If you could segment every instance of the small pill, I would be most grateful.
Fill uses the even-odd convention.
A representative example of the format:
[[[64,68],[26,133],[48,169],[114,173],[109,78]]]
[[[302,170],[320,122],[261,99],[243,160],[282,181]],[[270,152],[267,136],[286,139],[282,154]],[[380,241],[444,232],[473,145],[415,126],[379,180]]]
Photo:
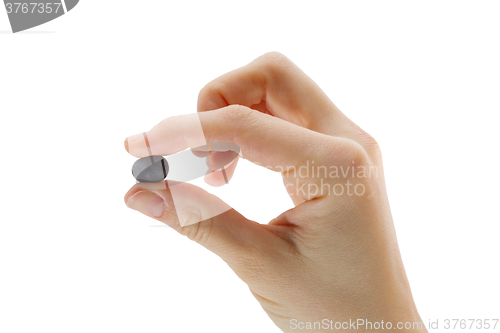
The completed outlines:
[[[168,164],[166,160],[163,156],[150,156],[139,159],[135,162],[132,168],[132,174],[138,182],[157,183],[163,181],[167,176],[169,169]]]
[[[228,179],[224,169],[234,161],[238,156],[240,152],[240,147],[234,143],[226,142],[213,142],[209,145],[206,145],[182,151],[166,157],[154,155],[142,158],[136,161],[132,168],[132,174],[138,182],[159,183],[166,179],[168,174],[168,180],[177,183],[188,182],[221,169],[226,182],[228,184]],[[146,141],[146,145],[150,154],[149,142],[144,134]]]

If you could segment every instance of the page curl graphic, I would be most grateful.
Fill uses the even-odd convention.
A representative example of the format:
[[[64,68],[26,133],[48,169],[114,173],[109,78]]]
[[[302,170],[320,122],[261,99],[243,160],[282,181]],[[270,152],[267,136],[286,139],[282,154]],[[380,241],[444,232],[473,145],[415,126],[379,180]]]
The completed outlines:
[[[78,4],[79,0],[9,0],[4,0],[5,6],[13,33],[15,33],[29,29],[43,24],[53,20],[65,14],[74,8]]]

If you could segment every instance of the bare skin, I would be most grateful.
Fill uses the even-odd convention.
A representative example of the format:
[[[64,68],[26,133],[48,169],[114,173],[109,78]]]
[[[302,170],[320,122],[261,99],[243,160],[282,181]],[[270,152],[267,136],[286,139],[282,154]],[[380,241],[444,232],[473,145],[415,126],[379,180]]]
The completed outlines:
[[[285,332],[321,332],[350,331],[363,332],[366,328],[348,329],[294,327],[293,323],[317,322],[326,318],[340,322],[364,319],[373,322],[391,322],[394,328],[400,322],[421,322],[411,292],[399,251],[385,187],[380,149],[376,141],[344,115],[315,83],[285,56],[274,52],[263,55],[245,66],[215,79],[201,90],[198,101],[198,116],[204,135],[202,142],[232,142],[240,145],[243,158],[282,174],[284,183],[295,207],[266,224],[250,221],[211,194],[187,184],[175,194],[182,199],[174,204],[169,189],[155,189],[134,185],[124,197],[129,207],[165,223],[221,257],[248,286],[269,316]],[[154,153],[166,155],[201,145],[193,130],[195,118],[188,116],[169,117],[146,133]],[[140,158],[148,155],[140,135],[126,139],[126,147],[130,154]],[[206,177],[207,183],[220,186],[224,181],[220,171]],[[357,170],[335,177],[331,172],[333,167],[344,170]],[[228,166],[227,177],[232,177],[237,161]],[[319,175],[312,173],[312,160],[316,170],[330,170]],[[214,216],[214,207],[220,207],[224,213]],[[426,332],[425,327],[401,331]]]

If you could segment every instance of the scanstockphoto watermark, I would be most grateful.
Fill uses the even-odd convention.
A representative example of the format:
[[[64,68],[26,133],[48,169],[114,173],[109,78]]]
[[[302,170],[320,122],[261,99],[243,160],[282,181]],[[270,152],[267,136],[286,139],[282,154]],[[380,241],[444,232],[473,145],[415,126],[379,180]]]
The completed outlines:
[[[394,323],[389,321],[372,321],[365,319],[360,319],[345,321],[337,321],[329,319],[324,319],[320,321],[308,322],[303,322],[296,319],[290,319],[290,329],[295,330],[316,330],[320,329],[325,330],[375,330],[392,329],[396,330],[419,329],[423,329],[424,325],[422,322],[398,322]]]
[[[354,161],[349,165],[319,165],[312,161],[307,160],[301,166],[263,166],[266,168],[276,171],[281,172],[285,180],[285,186],[288,192],[297,194],[302,197],[314,197],[328,195],[332,195],[339,196],[343,195],[354,196],[352,195],[361,196],[366,194],[366,179],[379,178],[379,170],[377,166],[369,165],[354,165]]]

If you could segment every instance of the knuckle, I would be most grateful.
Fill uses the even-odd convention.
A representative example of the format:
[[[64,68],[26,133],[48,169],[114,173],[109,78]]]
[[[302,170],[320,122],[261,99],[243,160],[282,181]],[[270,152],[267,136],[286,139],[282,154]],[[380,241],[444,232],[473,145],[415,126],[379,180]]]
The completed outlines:
[[[174,115],[176,116],[172,116],[165,118],[158,123],[158,124],[153,127],[153,129],[159,129],[159,130],[167,128],[167,129],[172,127],[172,124],[177,124],[181,122],[182,122],[183,116],[184,115]]]
[[[377,147],[378,147],[378,143],[371,135],[366,132],[363,132],[362,138],[365,143],[370,146]]]
[[[214,84],[209,83],[206,85],[199,91],[198,96],[198,102],[199,104],[201,100],[202,101],[206,100],[208,96],[210,96],[213,90],[214,90],[213,85]]]
[[[189,239],[197,243],[202,244],[206,244],[211,238],[212,231],[213,227],[213,218],[208,220],[204,221],[181,228],[181,233]]]
[[[380,159],[382,155],[380,146],[379,146],[378,142],[373,139],[371,142],[367,143],[367,151],[376,159]]]
[[[156,125],[154,126],[156,127],[164,125],[168,125],[171,121],[174,118],[178,116],[171,116],[166,118],[165,118],[162,120]]]
[[[365,147],[367,151],[372,152],[380,152],[380,148],[378,143],[374,137],[373,137],[365,131],[361,129],[359,129],[359,135],[361,144]]]
[[[380,156],[381,152],[380,153],[380,148],[378,142],[368,133],[359,127],[360,126],[355,125],[355,130],[357,139],[359,142],[365,149],[368,153],[373,155],[376,156]]]
[[[255,114],[255,112],[251,109],[247,107],[240,105],[232,105],[230,106],[229,106],[225,109],[223,114],[228,121],[232,123],[245,123],[249,121]]]
[[[217,100],[217,96],[223,96],[225,90],[225,86],[220,79],[215,79],[207,84],[199,91],[198,96],[198,105],[199,111],[207,111],[215,109],[217,104],[214,100]]]
[[[262,62],[263,67],[266,71],[272,75],[275,75],[284,71],[289,67],[294,65],[290,59],[284,55],[276,51],[272,51],[265,54],[258,58],[257,60]]]
[[[348,156],[351,161],[351,162],[354,167],[363,166],[367,164],[369,160],[368,155],[366,151],[361,144],[357,143],[359,142],[352,141],[349,146],[348,151]]]
[[[350,165],[354,167],[358,167],[367,165],[369,161],[368,155],[366,151],[362,145],[354,140],[347,139],[339,148],[339,153],[342,158],[342,162],[346,165]]]
[[[259,58],[267,61],[289,61],[287,57],[281,53],[276,51],[270,51],[272,52],[267,52]]]

